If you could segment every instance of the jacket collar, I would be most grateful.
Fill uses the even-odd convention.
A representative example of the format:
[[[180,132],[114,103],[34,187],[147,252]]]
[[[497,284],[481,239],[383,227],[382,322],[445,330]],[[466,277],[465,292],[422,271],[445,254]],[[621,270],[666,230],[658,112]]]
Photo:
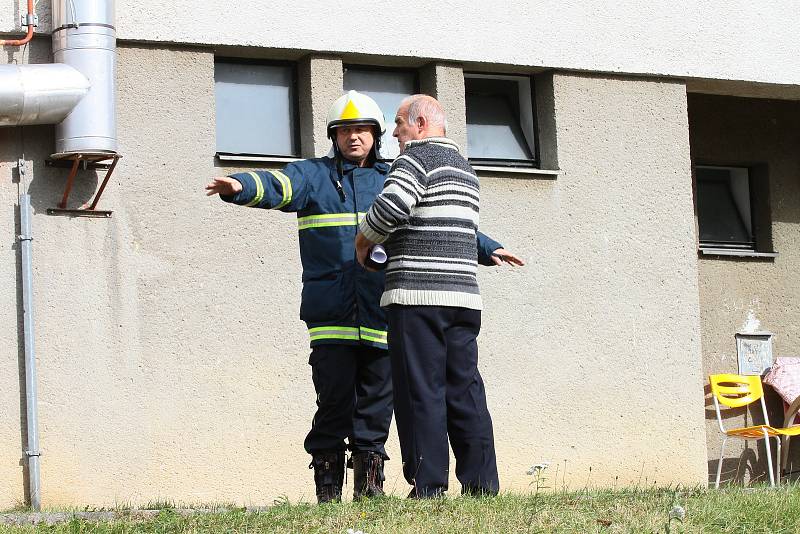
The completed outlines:
[[[355,169],[360,168],[357,164],[349,160],[342,158],[342,172],[348,173]],[[389,165],[385,163],[381,162],[376,162],[372,168],[379,172],[383,174],[387,173],[389,169]]]

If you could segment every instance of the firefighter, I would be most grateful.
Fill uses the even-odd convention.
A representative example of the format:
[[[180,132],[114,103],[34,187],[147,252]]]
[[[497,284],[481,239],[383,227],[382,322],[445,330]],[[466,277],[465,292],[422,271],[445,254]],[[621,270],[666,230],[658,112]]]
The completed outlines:
[[[387,350],[387,327],[384,313],[379,304],[384,285],[384,273],[367,271],[357,263],[354,243],[359,221],[382,189],[389,166],[379,160],[380,140],[386,128],[383,114],[376,102],[364,94],[351,90],[334,102],[328,114],[327,133],[332,142],[333,157],[314,158],[290,163],[281,171],[255,171],[214,178],[206,187],[206,195],[219,194],[224,201],[238,205],[297,213],[303,285],[299,317],[307,324],[310,337],[312,378],[317,395],[317,411],[303,446],[311,456],[318,503],[339,501],[341,497],[347,450],[351,451],[351,465],[354,471],[354,499],[383,495],[385,447],[392,415],[391,368]],[[480,262],[491,266],[514,257],[498,243],[480,234],[478,245]]]

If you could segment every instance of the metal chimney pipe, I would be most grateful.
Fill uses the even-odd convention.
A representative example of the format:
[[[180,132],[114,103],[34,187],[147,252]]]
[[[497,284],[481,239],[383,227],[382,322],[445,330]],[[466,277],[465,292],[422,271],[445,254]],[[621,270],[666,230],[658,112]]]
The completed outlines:
[[[52,0],[53,33],[52,37],[54,61],[72,66],[89,79],[91,87],[86,97],[81,100],[70,115],[56,127],[56,153],[104,154],[117,152],[115,104],[116,53],[115,0]]]
[[[15,126],[39,124],[54,124],[62,121],[85,95],[89,90],[89,80],[74,68],[61,64],[43,64],[39,65],[0,65],[0,126]]]

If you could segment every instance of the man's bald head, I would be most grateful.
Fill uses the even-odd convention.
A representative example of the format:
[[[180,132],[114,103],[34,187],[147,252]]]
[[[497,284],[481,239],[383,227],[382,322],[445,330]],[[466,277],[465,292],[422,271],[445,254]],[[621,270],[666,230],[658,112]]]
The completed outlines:
[[[428,95],[416,94],[404,99],[401,103],[395,119],[396,126],[393,135],[398,138],[401,151],[404,150],[406,141],[421,139],[429,137],[440,137],[446,135],[446,116],[441,104],[434,98]]]

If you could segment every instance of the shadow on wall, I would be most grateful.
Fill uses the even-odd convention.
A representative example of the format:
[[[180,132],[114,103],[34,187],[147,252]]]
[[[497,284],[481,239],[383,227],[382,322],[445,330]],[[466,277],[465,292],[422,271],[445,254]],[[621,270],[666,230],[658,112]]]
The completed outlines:
[[[18,160],[24,156],[27,162],[26,177],[34,215],[46,213],[47,208],[55,208],[62,199],[70,169],[66,167],[48,167],[45,162],[55,150],[55,127],[51,125],[0,128],[0,165],[16,169]],[[92,200],[100,180],[96,171],[79,169],[73,184],[66,208],[75,209]],[[14,182],[19,184],[19,176],[15,169]]]
[[[707,162],[720,165],[747,166],[766,164],[769,184],[769,210],[772,222],[800,223],[800,203],[796,202],[800,189],[800,155],[796,149],[797,138],[796,133],[800,128],[800,101],[736,97],[694,93],[688,93],[689,132],[693,162]]]

